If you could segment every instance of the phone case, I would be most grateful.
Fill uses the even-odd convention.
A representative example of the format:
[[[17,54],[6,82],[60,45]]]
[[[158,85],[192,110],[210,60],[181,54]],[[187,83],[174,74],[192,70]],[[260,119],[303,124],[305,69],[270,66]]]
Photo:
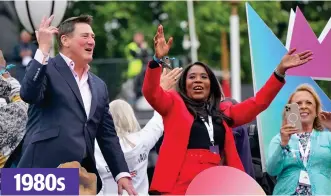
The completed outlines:
[[[293,125],[300,131],[302,130],[302,125],[300,116],[299,105],[295,103],[293,104],[287,104],[285,107],[285,117],[287,121],[288,124],[292,124]]]

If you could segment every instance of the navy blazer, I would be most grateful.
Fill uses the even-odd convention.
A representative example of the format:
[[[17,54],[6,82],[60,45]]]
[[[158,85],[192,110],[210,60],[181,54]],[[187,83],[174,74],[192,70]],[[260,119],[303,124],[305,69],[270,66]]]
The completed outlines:
[[[61,56],[59,54],[54,58],[50,58],[47,65],[42,65],[37,60],[32,60],[29,65],[25,76],[22,83],[20,94],[23,100],[30,104],[28,115],[27,130],[22,145],[22,154],[17,167],[30,168],[53,168],[57,167],[62,163],[73,161],[82,162],[85,154],[94,162],[91,170],[99,177],[95,164],[94,153],[94,141],[97,140],[104,157],[114,177],[123,172],[129,172],[114,126],[112,118],[108,111],[109,109],[109,99],[106,85],[100,78],[89,72],[88,75],[88,82],[91,90],[92,98],[91,107],[89,116],[86,115],[81,95],[76,81],[69,67]]]

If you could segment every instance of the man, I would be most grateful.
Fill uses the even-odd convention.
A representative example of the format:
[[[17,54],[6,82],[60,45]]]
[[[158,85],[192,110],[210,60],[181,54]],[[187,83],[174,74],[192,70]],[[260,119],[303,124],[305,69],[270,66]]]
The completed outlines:
[[[134,34],[133,41],[126,46],[124,50],[125,55],[128,62],[128,67],[126,76],[127,80],[123,85],[123,92],[125,92],[127,99],[130,104],[134,104],[142,95],[141,90],[145,72],[145,67],[153,54],[152,50],[148,46],[144,39],[144,35],[139,32]]]
[[[128,79],[136,77],[143,70],[144,65],[147,65],[148,61],[149,61],[153,54],[151,50],[148,46],[144,39],[144,35],[142,33],[138,32],[139,33],[135,33],[133,38],[133,42],[129,43],[125,48],[125,53],[126,57],[129,62],[127,75]]]
[[[37,47],[36,45],[31,42],[32,40],[30,33],[25,30],[23,30],[20,35],[20,42],[14,49],[14,60],[17,61],[21,62],[23,66],[26,66],[33,57],[36,51]]]
[[[131,182],[130,174],[114,128],[112,118],[108,112],[109,108],[109,99],[106,84],[99,78],[90,72],[88,63],[92,61],[93,50],[95,46],[95,36],[91,28],[92,16],[82,16],[69,18],[61,24],[58,29],[50,25],[54,16],[44,18],[37,33],[37,39],[39,47],[34,58],[30,63],[23,81],[20,93],[23,100],[31,105],[28,114],[27,130],[22,146],[22,154],[18,166],[22,168],[54,168],[65,162],[78,161],[89,172],[96,173],[98,181],[98,193],[102,186],[102,182],[97,172],[94,156],[94,140],[97,140],[107,163],[118,184],[119,194],[124,189],[130,194],[136,194]],[[60,52],[55,58],[49,58],[49,54],[52,44],[52,37],[54,33],[58,34],[57,38]]]
[[[33,42],[32,44],[32,38],[30,34],[30,33],[25,30],[23,30],[20,35],[20,40],[19,44],[14,47],[13,56],[13,60],[16,62],[17,66],[15,69],[16,70],[15,75],[16,79],[21,83],[25,74],[26,70],[26,67],[28,64],[32,59],[35,54],[37,47]]]

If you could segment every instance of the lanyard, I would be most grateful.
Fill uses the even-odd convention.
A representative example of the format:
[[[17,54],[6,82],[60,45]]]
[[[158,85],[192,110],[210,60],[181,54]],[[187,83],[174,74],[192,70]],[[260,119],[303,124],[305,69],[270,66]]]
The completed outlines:
[[[214,132],[213,128],[212,117],[208,115],[208,122],[209,120],[208,124],[202,116],[201,118],[205,125],[208,131],[209,136],[210,140],[210,141],[214,147]]]
[[[305,167],[307,166],[309,151],[310,153],[310,146],[311,144],[310,137],[309,137],[307,145],[305,151],[304,151],[302,146],[299,140],[299,150],[302,157],[302,160]]]

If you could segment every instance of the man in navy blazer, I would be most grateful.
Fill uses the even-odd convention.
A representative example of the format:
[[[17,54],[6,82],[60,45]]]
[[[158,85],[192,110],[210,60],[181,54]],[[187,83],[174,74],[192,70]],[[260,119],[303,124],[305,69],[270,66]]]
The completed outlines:
[[[28,115],[27,130],[23,141],[20,146],[21,154],[17,167],[30,168],[55,168],[65,162],[78,161],[89,172],[97,173],[98,183],[98,193],[101,187],[102,183],[97,171],[94,156],[94,142],[96,138],[110,170],[118,183],[120,194],[124,188],[130,194],[136,194],[131,182],[129,171],[117,137],[111,115],[109,113],[109,99],[106,84],[99,78],[90,72],[88,63],[92,61],[93,50],[95,46],[94,34],[91,27],[92,16],[82,16],[69,18],[57,28],[50,26],[54,16],[42,20],[37,36],[39,47],[34,58],[30,63],[22,83],[20,94],[23,100],[30,104]],[[53,34],[57,34],[60,53],[54,58],[49,57]]]

